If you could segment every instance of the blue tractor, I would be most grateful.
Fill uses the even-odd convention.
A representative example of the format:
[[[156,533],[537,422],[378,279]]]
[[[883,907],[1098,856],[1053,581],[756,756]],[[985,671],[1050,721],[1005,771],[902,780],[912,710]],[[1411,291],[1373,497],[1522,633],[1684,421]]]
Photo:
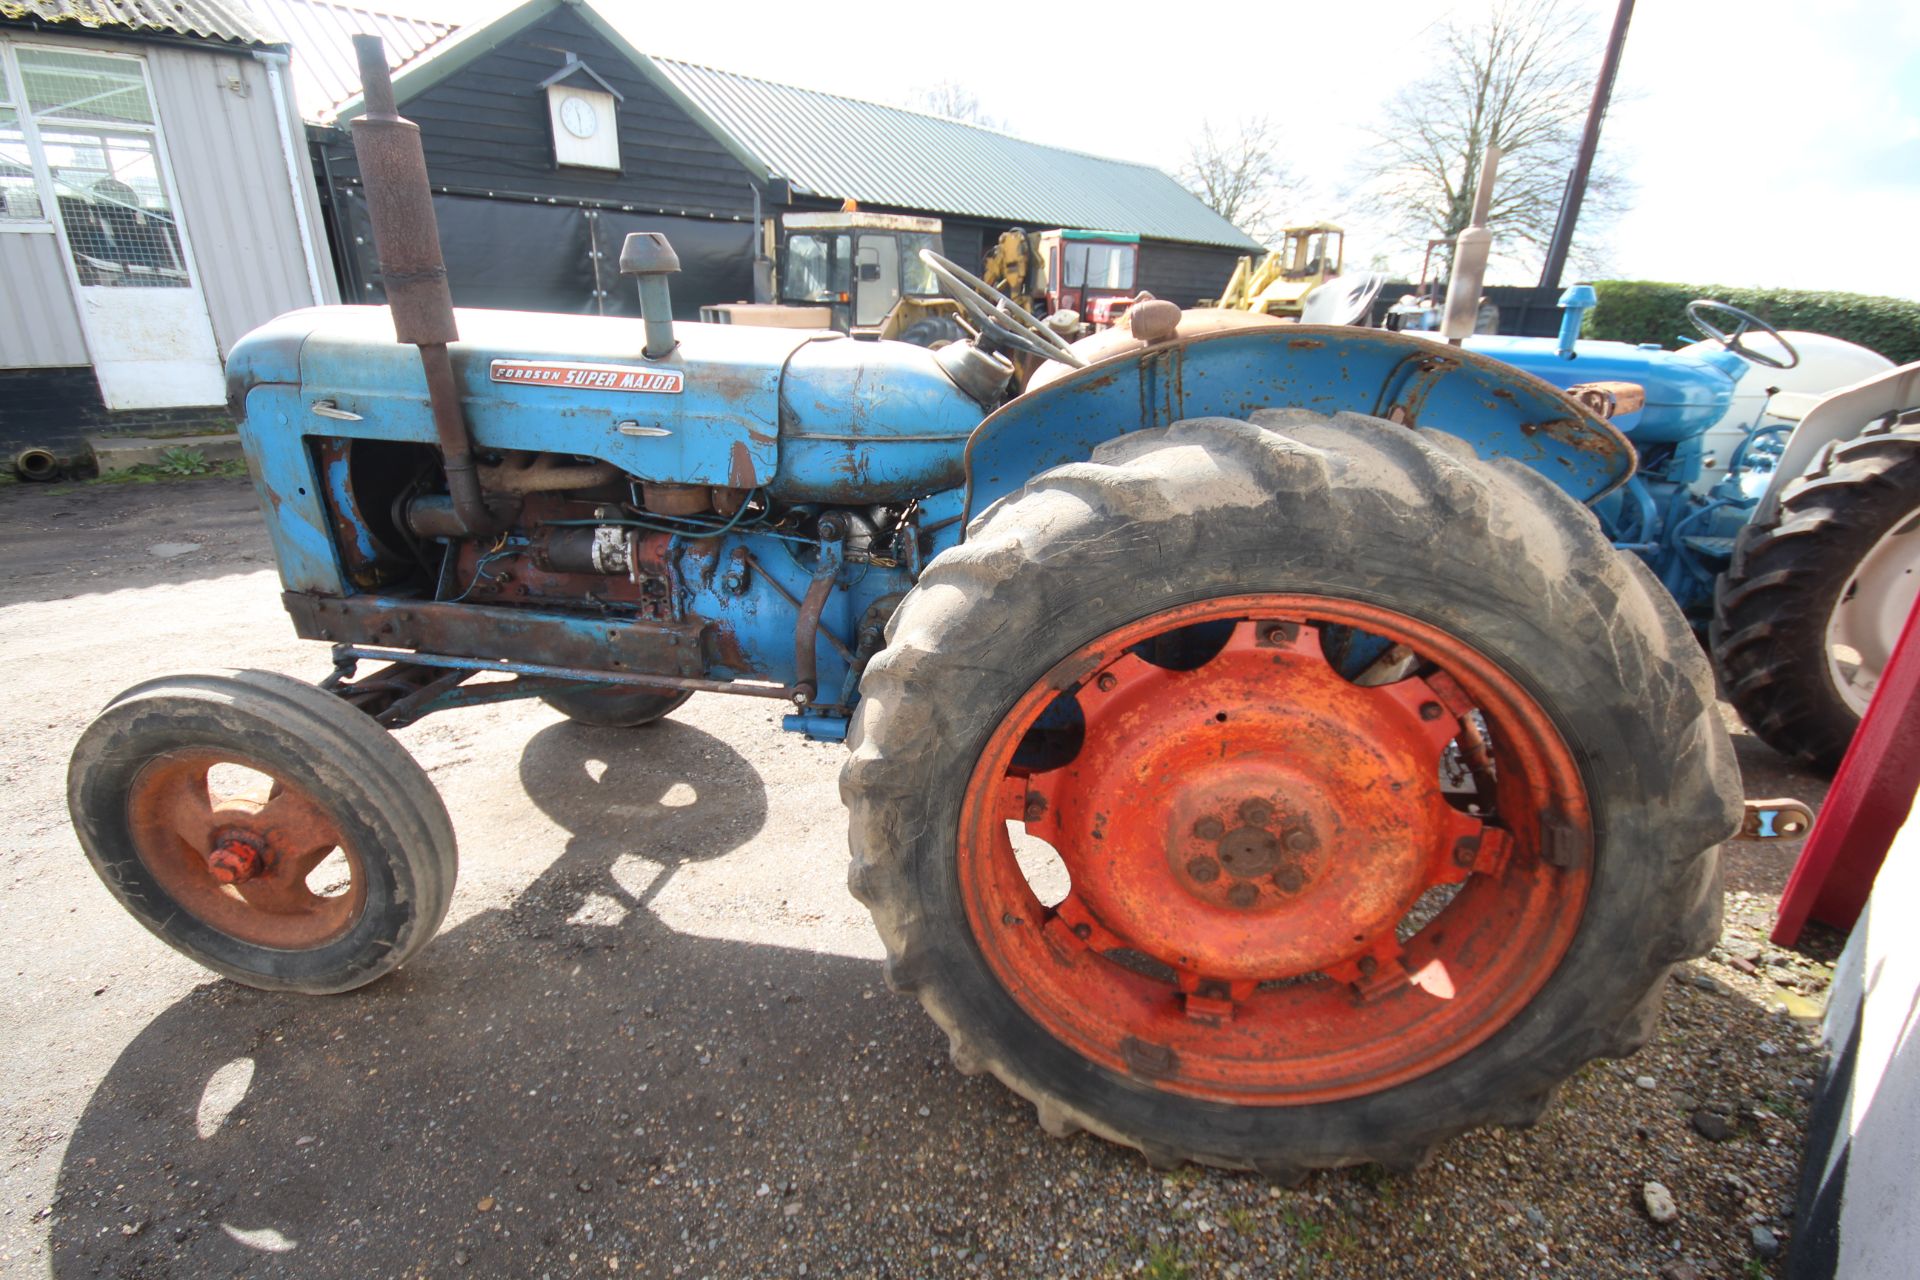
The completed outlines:
[[[675,256],[659,237],[630,237],[621,268],[638,278],[644,321],[452,310],[414,129],[397,117],[377,44],[362,51],[369,115],[354,123],[389,305],[311,309],[274,320],[231,352],[229,386],[296,631],[332,646],[333,672],[316,685],[263,671],[149,679],[110,703],[75,747],[69,802],[79,841],[109,888],[157,936],[218,972],[263,989],[340,993],[418,956],[446,913],[457,865],[451,822],[429,779],[386,730],[459,706],[535,697],[580,722],[641,732],[699,691],[779,700],[793,730],[846,739],[851,891],[873,911],[895,988],[919,995],[963,1072],[989,1071],[1032,1103],[1049,1133],[1091,1130],[1165,1163],[1187,1159],[1279,1175],[1372,1160],[1403,1168],[1468,1126],[1529,1123],[1583,1062],[1633,1052],[1650,1033],[1668,970],[1718,937],[1718,846],[1741,822],[1740,785],[1707,661],[1670,594],[1594,517],[1594,504],[1633,502],[1634,448],[1597,405],[1488,357],[1405,335],[1192,312],[1148,300],[1082,350],[937,255],[927,258],[974,334],[938,351],[823,332],[673,324],[667,297]]]
[[[1830,773],[1844,753],[1920,592],[1920,365],[1900,369],[1866,349],[1816,334],[1781,333],[1756,315],[1705,299],[1689,305],[1688,318],[1705,340],[1685,350],[1575,339],[1595,292],[1582,284],[1565,293],[1560,340],[1473,336],[1463,344],[1568,389],[1604,411],[1635,447],[1638,467],[1625,484],[1592,506],[1615,546],[1643,557],[1710,647],[1723,690],[1752,731],[1782,753]]]

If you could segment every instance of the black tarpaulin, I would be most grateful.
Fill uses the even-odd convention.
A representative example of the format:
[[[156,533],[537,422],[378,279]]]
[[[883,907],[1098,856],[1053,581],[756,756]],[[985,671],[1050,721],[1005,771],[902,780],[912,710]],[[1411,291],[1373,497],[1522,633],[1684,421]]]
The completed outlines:
[[[639,307],[635,282],[618,275],[619,250],[625,235],[635,230],[665,233],[680,260],[681,272],[670,279],[676,319],[696,320],[701,306],[750,299],[753,234],[751,223],[651,215],[441,193],[432,199],[454,304],[465,307],[638,317]],[[358,190],[348,188],[344,198],[355,259],[349,278],[362,284],[352,301],[384,303],[364,200]]]

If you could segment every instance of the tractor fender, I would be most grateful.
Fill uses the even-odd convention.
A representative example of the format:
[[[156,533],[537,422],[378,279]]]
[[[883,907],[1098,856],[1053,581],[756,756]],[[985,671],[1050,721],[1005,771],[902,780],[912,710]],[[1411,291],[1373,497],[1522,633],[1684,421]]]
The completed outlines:
[[[1484,459],[1511,458],[1535,469],[1581,502],[1591,503],[1626,482],[1637,464],[1633,448],[1618,430],[1531,374],[1475,353],[1413,335],[1344,326],[1262,325],[1199,332],[1144,347],[1137,345],[1039,386],[997,410],[974,429],[965,448],[965,512],[968,519],[1049,467],[1088,457],[1097,445],[1119,435],[1201,417],[1247,418],[1260,409],[1297,407],[1329,415],[1352,412],[1446,432],[1469,442]]]
[[[1881,419],[1920,408],[1920,361],[1895,368],[1829,393],[1807,412],[1792,432],[1752,520],[1770,519],[1785,487],[1805,474],[1828,445],[1853,438]]]

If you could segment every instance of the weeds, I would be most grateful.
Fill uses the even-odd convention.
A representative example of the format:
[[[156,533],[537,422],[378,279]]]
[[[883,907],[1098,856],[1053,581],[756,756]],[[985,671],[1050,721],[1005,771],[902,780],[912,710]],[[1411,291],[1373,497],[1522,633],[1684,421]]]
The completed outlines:
[[[185,477],[210,473],[213,466],[202,451],[191,447],[175,446],[164,449],[156,469],[163,475]]]
[[[1140,1274],[1150,1280],[1189,1280],[1192,1274],[1190,1267],[1182,1260],[1175,1246],[1162,1244],[1154,1246],[1149,1252],[1144,1269]]]

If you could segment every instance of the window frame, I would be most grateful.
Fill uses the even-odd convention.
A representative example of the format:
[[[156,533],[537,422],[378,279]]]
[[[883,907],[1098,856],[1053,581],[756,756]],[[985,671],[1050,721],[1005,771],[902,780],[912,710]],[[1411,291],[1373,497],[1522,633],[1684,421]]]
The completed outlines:
[[[205,286],[187,228],[183,194],[172,161],[150,63],[144,54],[98,47],[86,42],[42,38],[22,40],[0,38],[0,68],[8,78],[8,90],[20,115],[42,197],[42,213],[54,210],[44,223],[19,225],[13,229],[34,232],[49,230],[56,236],[69,280],[76,289],[89,287],[81,280],[71,238],[58,212],[57,189],[41,138],[39,123],[27,103],[24,76],[18,64],[18,50],[27,49],[116,60],[136,65],[152,116],[151,123],[117,122],[107,126],[109,132],[146,135],[152,138],[154,162],[173,216],[181,265],[186,275],[185,287],[206,301]]]
[[[5,105],[15,112],[26,150],[42,215],[38,220],[0,219],[0,233],[60,234],[51,212],[57,208],[50,169],[42,149],[38,131],[26,101],[24,82],[16,61],[14,40],[0,40],[0,86],[8,100]]]

